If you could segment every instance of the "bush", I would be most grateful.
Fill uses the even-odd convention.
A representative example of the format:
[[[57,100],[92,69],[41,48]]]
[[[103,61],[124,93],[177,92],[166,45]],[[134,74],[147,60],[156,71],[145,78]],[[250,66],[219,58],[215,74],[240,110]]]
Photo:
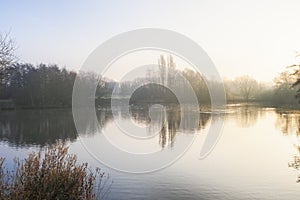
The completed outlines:
[[[99,168],[93,171],[89,169],[87,163],[78,164],[76,155],[68,154],[68,148],[63,144],[59,143],[46,148],[45,152],[41,151],[36,153],[32,153],[22,162],[18,160],[16,162],[16,170],[10,171],[5,171],[3,164],[5,159],[0,158],[0,199],[8,200],[13,199],[20,199],[24,200],[35,199],[64,200],[68,199],[75,200],[86,200],[99,199],[105,196],[110,188],[104,187],[109,177],[104,175]],[[102,181],[106,178],[105,182]]]

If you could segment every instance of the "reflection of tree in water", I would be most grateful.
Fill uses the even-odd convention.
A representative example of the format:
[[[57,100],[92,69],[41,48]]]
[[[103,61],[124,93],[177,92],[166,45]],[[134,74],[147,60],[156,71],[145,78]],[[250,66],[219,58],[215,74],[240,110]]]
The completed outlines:
[[[292,167],[296,169],[297,170],[299,170],[300,168],[300,157],[299,155],[295,155],[288,165],[290,167]],[[297,182],[300,183],[300,175],[299,173]],[[296,147],[298,148],[298,153],[300,153],[300,145]]]
[[[0,139],[3,141],[8,141],[11,145],[15,146],[34,145],[44,145],[47,143],[53,143],[58,140],[68,140],[72,141],[76,139],[76,130],[73,122],[71,110],[69,111],[56,110],[46,111],[19,111],[7,112],[0,115]]]
[[[277,115],[276,127],[285,135],[292,135],[297,134],[295,135],[299,136],[299,132],[300,126],[299,127],[300,121],[299,113],[294,112],[290,111],[278,110],[276,111]]]
[[[179,128],[181,119],[181,113],[180,109],[176,108],[172,108],[174,109],[169,109],[165,110],[163,117],[163,119],[164,123],[159,135],[159,141],[160,145],[164,148],[165,147],[169,144],[171,147],[173,146],[176,133]]]
[[[82,114],[77,122],[80,129],[76,130],[71,110],[27,110],[2,112],[0,115],[0,141],[7,141],[10,145],[17,146],[39,145],[42,146],[54,143],[58,140],[67,141],[73,141],[77,139],[78,135],[92,135],[100,132],[109,123],[113,120],[112,110],[107,107],[102,107],[97,109],[97,122],[90,116],[85,116],[86,110],[82,109]],[[131,118],[137,122],[144,125],[150,125],[148,130],[151,131],[152,126],[160,127],[163,121],[164,122],[161,130],[159,134],[159,142],[162,147],[173,145],[175,138],[177,132],[189,133],[203,128],[207,123],[210,117],[209,113],[206,115],[202,114],[199,118],[199,112],[186,111],[182,110],[187,113],[182,117],[182,111],[179,106],[166,106],[166,110],[158,112],[154,112],[151,119],[149,115],[149,107],[142,106],[138,107],[132,107],[129,114],[124,110],[129,108],[125,106],[121,106],[116,108],[115,107],[120,118],[125,119]],[[149,123],[153,120],[151,124]]]
[[[242,106],[236,109],[236,112],[234,112],[233,117],[237,120],[237,124],[241,126],[246,128],[247,127],[253,126],[257,121],[259,116],[263,113],[261,112],[262,108],[258,106],[252,106],[244,105],[246,106]],[[230,114],[229,117],[231,116]]]
[[[98,121],[97,123],[99,128],[102,129],[106,126],[107,123],[113,120],[113,115],[111,109],[106,107],[104,107],[99,110],[96,112]]]
[[[293,160],[289,163],[289,167],[292,167],[296,169],[297,170],[299,170],[300,168],[300,140],[299,136],[300,136],[299,132],[300,128],[300,120],[298,115],[297,124],[297,130],[293,133],[296,134],[297,140],[297,144],[295,145],[297,149],[298,154],[293,156]],[[300,175],[299,173],[297,182],[299,183],[300,181]]]
[[[288,163],[288,166],[298,170],[300,169],[300,121],[300,113],[295,111],[287,110],[282,110],[278,109],[276,110],[277,116],[276,127],[279,128],[284,135],[295,135],[297,139],[297,144],[295,144],[296,149],[297,147],[298,154],[293,156],[292,160]],[[299,173],[297,182],[299,183],[300,181],[300,175]]]
[[[7,141],[10,145],[14,146],[18,146],[37,145],[43,146],[46,144],[50,144],[54,143],[58,140],[67,141],[72,141],[76,140],[77,136],[77,131],[75,127],[71,110],[66,110],[63,109],[59,110],[31,110],[9,111],[1,113],[0,118],[0,141]],[[86,115],[82,115],[83,120],[79,120],[80,125],[82,130],[79,131],[79,135],[93,134],[100,128],[104,127],[107,122],[112,119],[111,110],[101,110],[97,112],[98,122],[96,122],[90,119]]]
[[[175,104],[171,105],[165,106],[165,108],[154,113],[151,119],[149,114],[149,105],[146,106],[134,107],[131,108],[131,115],[134,120],[138,123],[142,124],[150,125],[150,129],[149,130],[151,133],[151,126],[161,126],[159,134],[159,143],[163,148],[168,146],[172,147],[174,143],[176,134],[179,132],[186,133],[192,133],[197,130],[203,129],[207,123],[210,118],[210,114],[203,114],[199,115],[199,112],[193,111],[190,109],[180,108],[180,106]],[[150,123],[152,119],[152,125]]]
[[[149,115],[149,111],[148,107],[144,106],[142,107],[135,107],[137,108],[131,107],[130,109],[131,118],[136,122],[139,124],[147,125],[150,124],[151,120],[150,116]],[[127,118],[130,117],[130,116],[127,116]]]

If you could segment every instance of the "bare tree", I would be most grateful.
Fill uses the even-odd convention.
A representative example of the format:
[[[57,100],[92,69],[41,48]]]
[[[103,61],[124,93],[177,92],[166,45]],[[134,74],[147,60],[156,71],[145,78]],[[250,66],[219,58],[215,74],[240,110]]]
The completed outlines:
[[[161,55],[159,61],[158,59],[158,64],[160,72],[160,81],[162,85],[166,86],[167,84],[165,83],[167,83],[166,79],[167,81],[167,69],[166,64],[167,66],[165,59],[163,55]]]
[[[243,77],[238,77],[236,80],[237,85],[239,88],[240,95],[242,96],[244,100],[248,102],[253,96],[257,89],[258,85],[256,80],[249,76],[241,76]]]
[[[14,41],[10,38],[8,33],[4,34],[0,34],[0,69],[5,67],[13,63],[16,59],[15,53],[15,49],[16,49]]]
[[[287,67],[288,69],[292,69],[293,71],[294,72],[289,74],[289,78],[293,81],[292,86],[293,89],[297,88],[296,89],[296,94],[295,96],[298,100],[300,104],[300,63],[296,64],[294,64]],[[296,58],[299,58],[300,57],[300,53],[297,53]]]
[[[7,74],[6,70],[11,64],[15,62],[16,58],[15,53],[15,45],[12,39],[10,38],[8,33],[4,34],[0,34],[0,98],[4,98],[3,94],[5,90],[7,83],[8,74]]]

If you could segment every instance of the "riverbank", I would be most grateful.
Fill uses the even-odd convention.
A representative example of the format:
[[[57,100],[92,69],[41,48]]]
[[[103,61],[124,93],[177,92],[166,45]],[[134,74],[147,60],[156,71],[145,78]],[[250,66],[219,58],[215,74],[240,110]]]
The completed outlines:
[[[41,110],[72,109],[71,105],[66,106],[58,105],[49,105],[31,106],[17,105],[12,102],[14,101],[8,100],[0,100],[0,111],[15,110]],[[245,101],[229,100],[226,105],[236,105],[240,104],[244,106],[249,105],[257,105],[267,107],[277,108],[288,109],[300,109],[300,103],[294,104],[280,104],[271,102],[259,101]],[[115,105],[124,105],[128,103],[128,99],[111,99],[107,98],[97,102],[95,105],[97,108],[102,107],[106,107],[111,106],[111,101],[114,101]],[[134,106],[138,105],[143,106],[151,104],[172,105],[174,105],[174,102],[166,102],[159,100],[154,102],[142,101],[138,103],[132,104]],[[208,107],[209,107],[210,103],[208,102],[202,102],[198,104],[200,105],[204,105]],[[5,104],[2,102],[6,102]]]

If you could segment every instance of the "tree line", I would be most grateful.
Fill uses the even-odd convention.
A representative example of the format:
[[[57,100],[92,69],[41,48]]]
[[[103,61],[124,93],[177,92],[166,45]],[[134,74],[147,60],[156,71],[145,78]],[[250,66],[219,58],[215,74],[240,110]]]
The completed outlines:
[[[45,106],[70,106],[72,95],[72,89],[76,75],[76,73],[65,69],[61,69],[56,65],[49,65],[41,64],[34,66],[31,64],[23,64],[18,63],[11,65],[2,70],[2,76],[0,88],[1,88],[0,99],[13,99],[17,105],[26,106],[36,107]]]
[[[54,64],[40,64],[35,66],[31,64],[21,63],[15,63],[0,69],[0,100],[13,100],[16,105],[22,107],[71,107],[72,103],[72,94],[74,82],[77,75],[82,85],[88,85],[92,82],[98,82],[95,97],[96,104],[99,105],[109,102],[113,91],[115,89],[120,98],[129,98],[133,88],[143,84],[144,90],[142,87],[136,91],[131,102],[146,101],[150,100],[154,103],[171,102],[177,102],[176,97],[171,91],[166,91],[170,84],[175,84],[174,87],[183,87],[179,90],[188,100],[189,96],[184,87],[173,75],[179,73],[188,81],[195,93],[200,103],[210,103],[210,98],[207,84],[211,84],[214,89],[220,89],[221,83],[215,82],[206,79],[199,73],[190,69],[180,70],[175,68],[169,69],[169,73],[162,78],[160,71],[154,75],[130,81],[116,82],[102,77],[93,73],[81,73],[79,77],[77,72],[71,71]],[[227,100],[229,102],[260,102],[269,103],[275,105],[295,105],[298,103],[296,97],[300,98],[299,91],[300,79],[298,78],[300,73],[296,68],[292,71],[289,69],[281,73],[275,78],[273,83],[268,84],[259,82],[249,76],[244,76],[233,79],[224,79],[224,83]],[[151,85],[147,85],[150,79],[161,79],[164,81],[168,80],[167,85],[161,84],[166,87]],[[167,71],[166,66],[162,70]]]
[[[273,82],[269,83],[259,82],[253,78],[249,76],[243,76],[236,78],[232,80],[224,80],[225,88],[227,97],[227,101],[234,101],[255,102],[266,103],[275,106],[297,106],[299,97],[299,78],[300,78],[297,74],[298,69],[289,67],[274,78]]]
[[[0,70],[1,75],[0,78],[0,99],[10,99],[14,101],[17,106],[24,107],[36,107],[40,108],[45,107],[71,107],[72,103],[72,95],[74,82],[78,74],[77,72],[71,71],[64,68],[59,68],[58,65],[52,64],[47,65],[45,64],[40,64],[35,66],[31,64],[15,63]],[[78,78],[82,85],[87,85],[91,83],[91,81],[98,81],[98,86],[96,92],[96,96],[99,98],[106,96],[110,96],[114,85],[109,85],[107,81],[103,81],[100,76],[98,76],[92,73],[82,73]]]

